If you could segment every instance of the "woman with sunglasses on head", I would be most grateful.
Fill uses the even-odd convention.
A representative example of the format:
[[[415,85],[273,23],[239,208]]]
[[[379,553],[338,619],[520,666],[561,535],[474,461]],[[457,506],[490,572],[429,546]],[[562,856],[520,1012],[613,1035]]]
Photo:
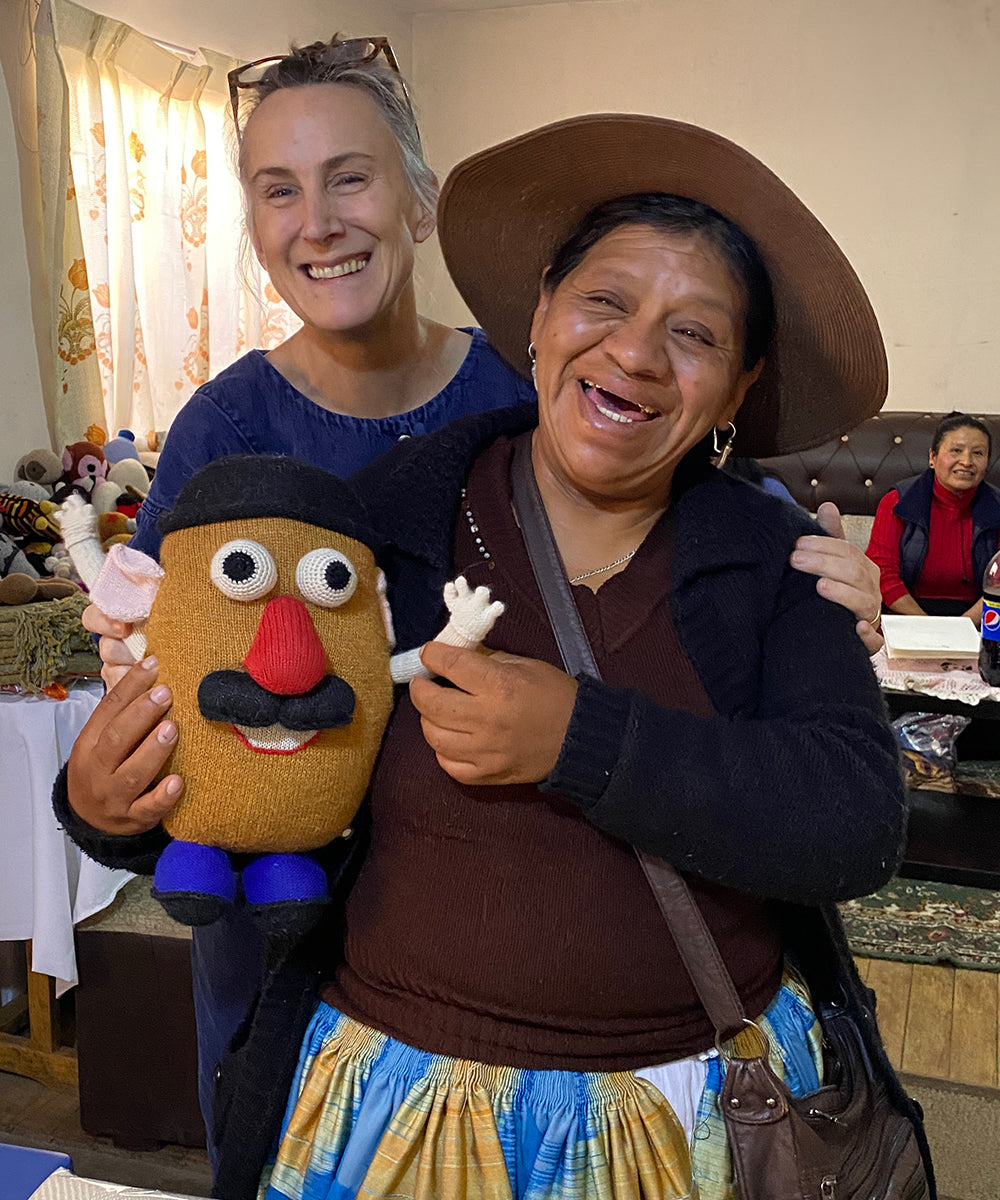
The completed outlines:
[[[203,463],[227,453],[286,453],[346,477],[401,438],[421,434],[465,413],[533,399],[529,386],[490,349],[481,331],[448,328],[417,313],[413,277],[414,251],[434,230],[438,185],[423,157],[417,124],[391,49],[386,39],[334,39],[233,71],[230,82],[247,231],[254,252],[280,296],[303,322],[302,328],[269,353],[253,350],[198,390],[173,423],[150,493],[138,516],[134,546],[151,553],[158,547],[156,520],[171,505],[181,484]]]
[[[392,716],[370,789],[371,837],[362,859],[357,845],[343,913],[309,937],[269,977],[247,1037],[221,1067],[217,1113],[223,1146],[215,1193],[230,1200],[253,1197],[280,1123],[278,1155],[268,1174],[268,1200],[317,1196],[732,1199],[735,1178],[720,1098],[726,1059],[633,850],[659,855],[682,871],[746,1012],[765,1033],[786,1088],[800,1097],[825,1083],[818,1003],[839,999],[857,1020],[874,1075],[908,1123],[920,1120],[890,1071],[833,902],[873,890],[891,874],[900,854],[906,809],[896,753],[873,675],[849,617],[788,564],[790,550],[810,525],[799,510],[717,469],[735,426],[741,448],[766,455],[817,444],[877,411],[886,391],[886,363],[877,324],[862,287],[825,229],[761,163],[722,137],[668,120],[617,115],[566,120],[476,156],[452,173],[442,215],[443,247],[462,294],[509,361],[534,365],[539,406],[476,415],[393,450],[354,479],[390,549],[387,567],[400,647],[420,645],[439,628],[441,584],[458,569],[507,604],[485,656],[430,643],[422,658],[435,679],[415,680]],[[550,527],[552,571],[568,592],[597,668],[567,669],[540,586],[529,532]],[[135,734],[146,728],[143,670],[134,667],[115,691]],[[913,1142],[905,1137],[908,1198],[929,1195]],[[126,769],[153,778],[166,753],[152,743],[131,756]],[[81,799],[71,765],[66,825],[83,842]]]
[[[424,160],[415,117],[391,48],[385,38],[341,40],[335,37],[232,72],[230,86],[247,233],[254,251],[278,293],[304,324],[268,354],[254,349],[195,392],[174,421],[147,498],[139,510],[133,546],[155,556],[161,543],[156,524],[192,473],[212,459],[235,453],[281,453],[313,464],[347,477],[398,441],[428,432],[462,415],[533,400],[534,390],[489,347],[482,330],[451,329],[417,313],[413,280],[414,250],[435,228],[438,182]],[[200,1062],[199,1095],[208,1121],[215,1065],[248,1010],[261,979],[263,957],[257,932],[248,918],[238,917],[195,931],[192,945]],[[121,639],[129,630],[90,607],[84,623],[101,637],[110,683],[118,665],[132,660]]]

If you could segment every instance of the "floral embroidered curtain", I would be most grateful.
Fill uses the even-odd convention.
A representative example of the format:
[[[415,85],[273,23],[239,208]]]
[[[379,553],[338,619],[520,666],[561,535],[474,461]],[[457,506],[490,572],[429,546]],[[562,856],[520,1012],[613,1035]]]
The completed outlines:
[[[34,22],[32,54],[23,56],[20,89],[35,95],[34,114],[22,102],[20,122],[34,115],[34,154],[22,154],[21,170],[37,174],[38,211],[26,214],[34,289],[43,297],[33,305],[47,411],[55,447],[83,438],[93,421],[108,430],[163,431],[193,390],[252,346],[272,348],[299,325],[254,262],[242,262],[239,186],[228,160],[226,73],[235,63],[208,50],[189,55],[159,45],[127,26],[63,0],[42,0]]]

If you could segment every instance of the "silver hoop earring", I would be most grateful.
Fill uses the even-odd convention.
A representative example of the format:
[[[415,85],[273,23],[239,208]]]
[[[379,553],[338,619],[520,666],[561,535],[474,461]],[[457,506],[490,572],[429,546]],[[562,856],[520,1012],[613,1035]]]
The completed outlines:
[[[531,376],[537,392],[536,348],[533,341],[528,344],[527,352],[531,365]]]
[[[717,427],[713,428],[712,451],[710,458],[712,465],[719,469],[723,468],[731,452],[736,434],[736,429],[733,423],[729,422],[727,431],[721,431]],[[720,431],[724,438],[720,446]]]

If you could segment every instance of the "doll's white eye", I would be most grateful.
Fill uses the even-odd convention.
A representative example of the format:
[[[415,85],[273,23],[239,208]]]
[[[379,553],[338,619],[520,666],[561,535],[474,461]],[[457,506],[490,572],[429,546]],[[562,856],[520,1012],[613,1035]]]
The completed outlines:
[[[261,544],[249,539],[236,539],[223,545],[214,555],[210,567],[210,576],[213,583],[226,595],[235,600],[255,600],[271,592],[277,581],[277,568],[269,552]]]
[[[335,549],[324,548],[311,551],[301,558],[296,569],[296,580],[299,590],[305,599],[321,607],[333,608],[344,604],[355,592],[358,580],[355,568],[347,557]]]

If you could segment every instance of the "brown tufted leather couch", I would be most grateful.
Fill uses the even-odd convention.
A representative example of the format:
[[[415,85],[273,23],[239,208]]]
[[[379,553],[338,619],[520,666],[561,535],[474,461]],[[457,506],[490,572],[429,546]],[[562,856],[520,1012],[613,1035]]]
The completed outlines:
[[[922,472],[928,466],[928,453],[935,427],[944,414],[907,411],[883,411],[840,437],[805,452],[763,459],[760,464],[769,472],[779,477],[799,503],[813,513],[823,501],[834,501],[843,513],[873,518],[879,502],[886,492],[900,480]],[[991,430],[993,455],[986,480],[1000,488],[1000,414],[977,415]]]

